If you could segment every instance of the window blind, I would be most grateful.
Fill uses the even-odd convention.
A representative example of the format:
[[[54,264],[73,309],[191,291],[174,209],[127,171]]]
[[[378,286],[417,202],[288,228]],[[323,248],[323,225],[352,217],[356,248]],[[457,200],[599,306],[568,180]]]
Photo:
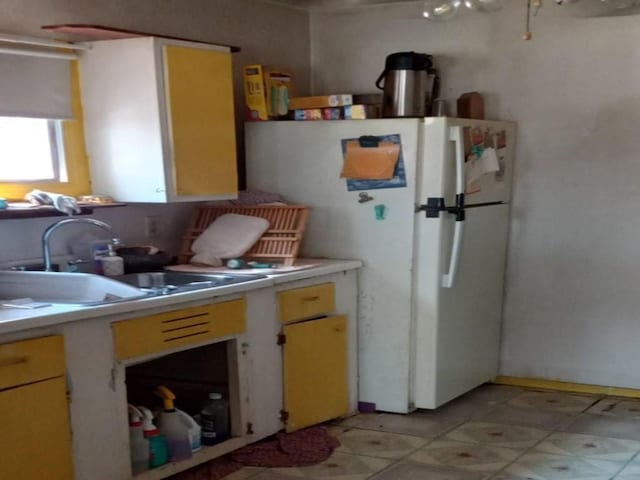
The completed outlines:
[[[8,54],[0,53],[0,116],[10,116],[55,119],[67,119],[72,118],[72,104],[70,62],[67,60]]]

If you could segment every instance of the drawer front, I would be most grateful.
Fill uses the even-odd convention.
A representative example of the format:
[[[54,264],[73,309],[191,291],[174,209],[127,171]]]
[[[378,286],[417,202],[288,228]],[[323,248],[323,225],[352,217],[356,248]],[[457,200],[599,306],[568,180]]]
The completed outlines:
[[[245,332],[246,328],[246,303],[244,299],[163,313],[114,323],[113,328],[116,353],[116,359],[126,359],[146,355],[177,347],[188,345]]]
[[[64,341],[62,336],[49,336],[34,339],[4,344],[0,344],[0,390],[16,386],[35,382],[65,375]]]
[[[300,320],[306,319],[331,313],[335,311],[335,286],[332,282],[303,288],[296,289],[280,292],[278,297],[280,321],[285,324]]]

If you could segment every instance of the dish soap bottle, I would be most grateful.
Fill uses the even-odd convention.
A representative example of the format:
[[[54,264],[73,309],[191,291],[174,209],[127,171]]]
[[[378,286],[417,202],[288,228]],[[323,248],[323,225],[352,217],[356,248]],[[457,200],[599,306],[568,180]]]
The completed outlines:
[[[191,446],[188,429],[181,419],[174,406],[175,395],[166,387],[161,385],[156,388],[155,393],[163,399],[164,409],[158,417],[159,428],[161,433],[166,436],[170,461],[179,461],[191,458],[192,454]]]
[[[229,435],[229,406],[227,401],[223,398],[221,393],[214,392],[209,394],[209,400],[201,411],[202,444],[207,445],[213,445],[221,442],[227,439]]]
[[[132,405],[128,405],[129,413],[129,430],[130,450],[132,469],[133,475],[146,471],[149,467],[149,442],[144,436],[142,418],[142,412]]]
[[[114,249],[112,244],[108,244],[108,252],[107,256],[103,256],[100,260],[103,273],[106,276],[118,276],[124,274],[124,262],[123,258],[117,255]]]

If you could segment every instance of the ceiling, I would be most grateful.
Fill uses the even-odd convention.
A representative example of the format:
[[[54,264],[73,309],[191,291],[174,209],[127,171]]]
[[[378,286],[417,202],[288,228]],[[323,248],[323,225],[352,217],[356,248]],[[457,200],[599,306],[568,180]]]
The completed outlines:
[[[566,4],[561,7],[570,10],[573,15],[580,17],[596,17],[623,16],[640,14],[640,0],[565,0]],[[402,4],[413,3],[421,3],[422,0],[262,0],[266,2],[278,4],[302,10],[313,12],[346,10],[361,7],[377,5]],[[526,0],[519,0],[524,3]],[[548,2],[555,4],[555,1]]]
[[[417,0],[265,0],[271,3],[275,3],[304,10],[313,11],[332,11],[365,6],[404,3],[418,3]]]

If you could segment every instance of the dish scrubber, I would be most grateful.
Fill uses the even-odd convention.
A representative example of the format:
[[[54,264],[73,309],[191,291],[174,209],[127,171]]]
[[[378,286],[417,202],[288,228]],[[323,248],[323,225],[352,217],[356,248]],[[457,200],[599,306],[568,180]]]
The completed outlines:
[[[236,258],[228,259],[226,263],[227,268],[232,269],[262,268],[267,269],[274,268],[278,265],[270,263],[261,263],[253,261],[246,262],[242,259]]]

